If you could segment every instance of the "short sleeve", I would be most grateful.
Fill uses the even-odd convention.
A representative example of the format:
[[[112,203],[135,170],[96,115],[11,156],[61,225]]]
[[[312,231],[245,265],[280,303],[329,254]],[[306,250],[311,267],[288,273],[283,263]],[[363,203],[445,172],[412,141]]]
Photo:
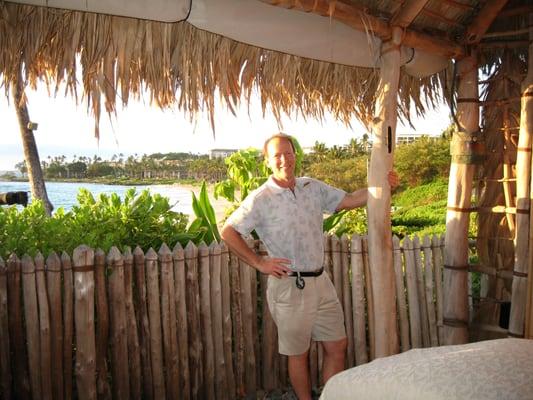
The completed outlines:
[[[255,229],[257,228],[260,222],[260,214],[259,205],[257,199],[252,192],[230,216],[225,223],[232,226],[236,231],[245,236],[251,233]]]
[[[346,192],[343,190],[335,188],[325,183],[320,181],[316,181],[317,185],[318,183],[319,194],[323,211],[330,213],[334,213],[337,207],[344,198],[346,196]]]

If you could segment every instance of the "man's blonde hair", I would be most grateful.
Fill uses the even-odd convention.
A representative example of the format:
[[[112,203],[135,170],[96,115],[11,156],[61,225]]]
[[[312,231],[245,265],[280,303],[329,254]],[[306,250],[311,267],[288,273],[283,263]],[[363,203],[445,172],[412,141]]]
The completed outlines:
[[[267,147],[270,142],[271,141],[275,139],[286,140],[290,143],[291,146],[294,153],[296,153],[296,149],[291,136],[281,132],[280,132],[273,135],[266,139],[263,146],[263,155],[266,159],[267,155]]]

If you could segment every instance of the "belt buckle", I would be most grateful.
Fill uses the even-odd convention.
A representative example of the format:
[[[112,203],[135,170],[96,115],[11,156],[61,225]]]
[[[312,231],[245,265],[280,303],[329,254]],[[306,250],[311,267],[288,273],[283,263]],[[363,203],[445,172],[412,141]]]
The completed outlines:
[[[297,275],[295,283],[297,288],[301,290],[303,290],[305,286],[305,281],[301,275],[300,272],[297,272]]]

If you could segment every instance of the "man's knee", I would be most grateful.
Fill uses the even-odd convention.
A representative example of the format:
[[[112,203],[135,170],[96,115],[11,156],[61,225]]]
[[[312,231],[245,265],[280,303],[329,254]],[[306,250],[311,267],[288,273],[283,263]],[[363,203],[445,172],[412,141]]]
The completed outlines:
[[[347,339],[346,337],[336,341],[331,341],[323,342],[323,346],[325,354],[330,357],[344,357],[347,347]]]

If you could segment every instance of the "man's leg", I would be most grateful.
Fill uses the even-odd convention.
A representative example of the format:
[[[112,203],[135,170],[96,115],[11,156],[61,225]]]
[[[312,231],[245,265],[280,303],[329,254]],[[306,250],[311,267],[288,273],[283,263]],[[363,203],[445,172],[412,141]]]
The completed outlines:
[[[311,385],[308,358],[308,350],[304,354],[288,356],[288,371],[292,386],[299,400],[311,400]]]
[[[323,365],[322,372],[324,384],[328,381],[330,377],[344,370],[345,364],[345,356],[347,345],[347,338],[345,338],[335,341],[322,341],[324,352]]]

